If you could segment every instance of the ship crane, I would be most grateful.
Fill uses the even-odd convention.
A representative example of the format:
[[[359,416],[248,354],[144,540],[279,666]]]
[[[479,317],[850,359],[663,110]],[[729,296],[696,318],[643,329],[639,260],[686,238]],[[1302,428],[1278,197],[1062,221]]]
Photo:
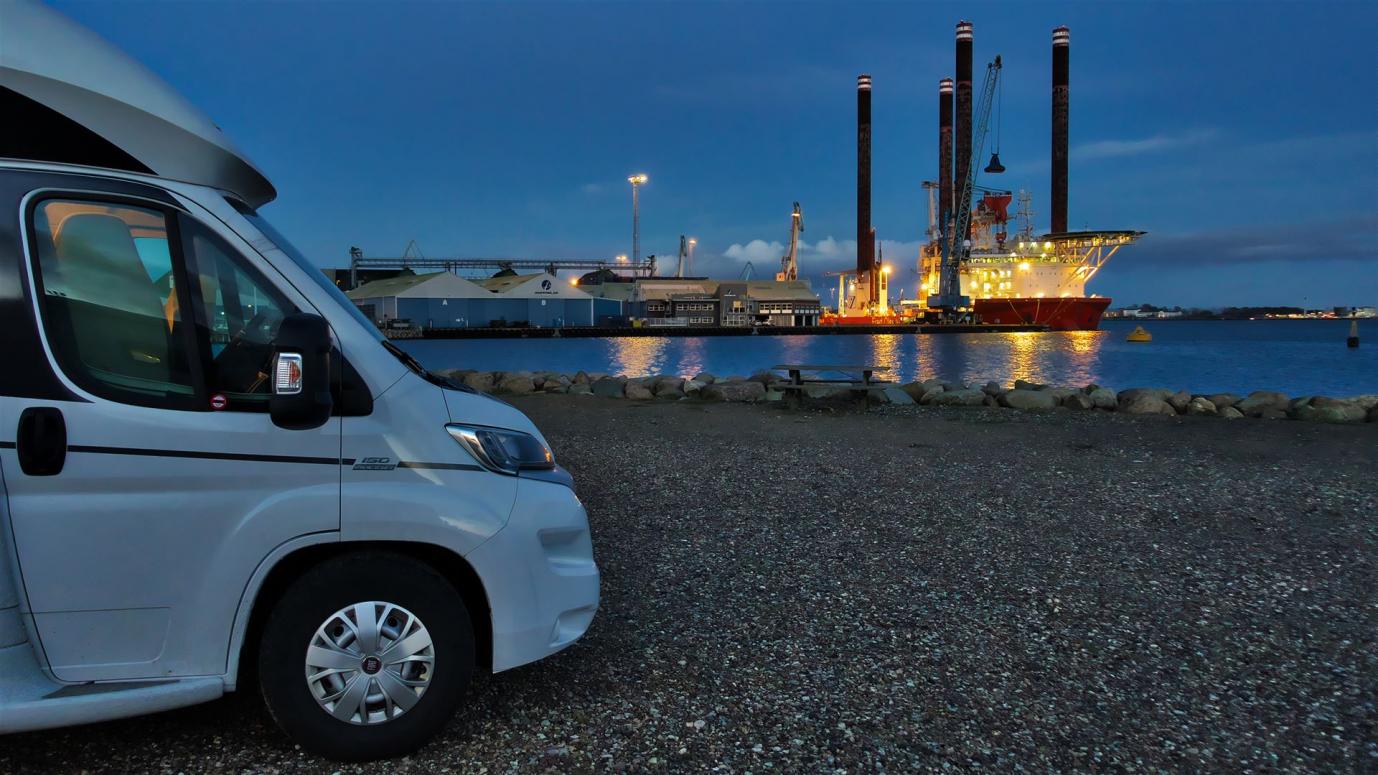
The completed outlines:
[[[798,202],[794,202],[790,231],[790,237],[788,253],[781,258],[781,271],[776,274],[776,281],[794,281],[798,279],[798,254],[799,236],[804,229],[801,206]]]
[[[1032,195],[1027,191],[1022,189],[1018,193],[1018,205],[1017,216],[1020,222],[1021,226],[1018,236],[1021,242],[1030,242],[1034,240],[1033,221]]]
[[[988,66],[975,116],[973,143],[967,170],[958,170],[963,176],[958,202],[954,203],[954,216],[952,225],[942,224],[948,231],[941,239],[942,256],[938,293],[928,297],[928,307],[944,309],[944,317],[955,318],[958,308],[970,306],[970,299],[961,295],[960,272],[970,253],[971,243],[968,237],[971,220],[972,196],[987,133],[990,125],[991,111],[1002,67],[1001,58],[998,54]]]
[[[855,280],[856,274],[852,271],[835,271],[833,272],[825,272],[823,276],[832,277],[838,277],[838,293],[836,310],[840,314],[847,304],[847,297],[849,292],[855,290]],[[853,278],[849,289],[847,281],[848,278]]]

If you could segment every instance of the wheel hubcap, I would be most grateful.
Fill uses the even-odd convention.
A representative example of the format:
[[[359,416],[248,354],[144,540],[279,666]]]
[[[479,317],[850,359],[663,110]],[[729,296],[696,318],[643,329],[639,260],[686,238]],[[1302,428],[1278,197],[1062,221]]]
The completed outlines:
[[[434,647],[428,631],[419,618],[404,608],[388,602],[370,601],[353,604],[332,614],[317,630],[307,650],[305,661],[305,677],[311,693],[322,709],[341,721],[361,725],[384,723],[400,716],[415,706],[430,684],[434,667]]]

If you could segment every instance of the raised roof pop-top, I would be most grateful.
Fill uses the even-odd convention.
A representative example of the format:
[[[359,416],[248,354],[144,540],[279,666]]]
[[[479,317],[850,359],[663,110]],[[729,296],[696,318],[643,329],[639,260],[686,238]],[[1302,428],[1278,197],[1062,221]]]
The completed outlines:
[[[48,7],[29,0],[5,0],[0,28],[0,95],[7,106],[23,107],[27,121],[17,122],[0,135],[0,157],[117,168],[214,187],[231,192],[255,208],[275,199],[276,191],[266,176],[245,157],[213,122],[155,74],[94,33]],[[77,136],[85,141],[76,143],[53,140]]]

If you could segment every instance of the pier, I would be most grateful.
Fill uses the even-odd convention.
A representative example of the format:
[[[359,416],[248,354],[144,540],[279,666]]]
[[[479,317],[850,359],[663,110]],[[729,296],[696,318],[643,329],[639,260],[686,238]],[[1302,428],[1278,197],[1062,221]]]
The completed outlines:
[[[1047,325],[975,324],[902,324],[897,325],[785,326],[737,327],[705,326],[662,326],[622,327],[600,326],[549,328],[521,327],[489,328],[428,328],[423,330],[411,329],[384,330],[388,338],[467,339],[645,337],[687,337],[837,335],[1012,333],[1050,331]]]

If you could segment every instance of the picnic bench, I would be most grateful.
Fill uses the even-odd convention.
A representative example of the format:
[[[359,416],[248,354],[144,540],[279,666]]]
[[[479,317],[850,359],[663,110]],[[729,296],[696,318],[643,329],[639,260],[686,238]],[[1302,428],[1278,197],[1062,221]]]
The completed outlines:
[[[889,372],[890,368],[882,366],[834,364],[782,364],[771,367],[772,372],[787,372],[788,381],[775,387],[785,393],[785,402],[794,408],[800,405],[808,388],[816,386],[844,387],[852,393],[863,407],[868,405],[871,394],[895,386],[891,381],[873,379],[877,372]]]

